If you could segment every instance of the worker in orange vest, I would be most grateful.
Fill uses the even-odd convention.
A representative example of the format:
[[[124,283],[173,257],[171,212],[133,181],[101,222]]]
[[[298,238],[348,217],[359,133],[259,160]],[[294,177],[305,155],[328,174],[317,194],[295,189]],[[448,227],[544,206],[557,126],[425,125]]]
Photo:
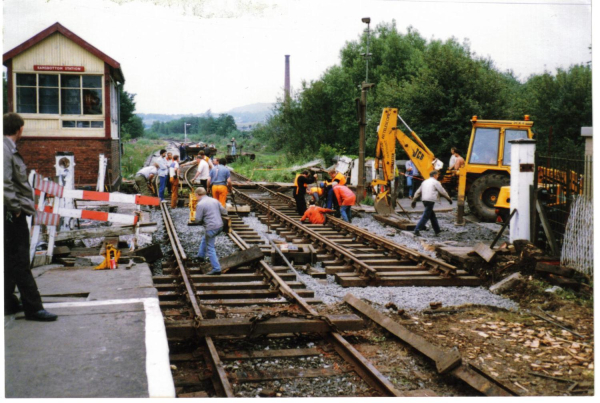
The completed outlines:
[[[307,218],[311,224],[325,224],[325,213],[331,213],[335,212],[335,210],[323,208],[316,206],[314,200],[310,200],[308,209],[305,212],[300,221],[304,222]]]
[[[312,199],[315,203],[317,205],[319,204],[319,200],[322,198],[325,193],[325,188],[330,184],[327,182],[320,182],[318,185],[310,188],[309,193],[311,195]]]
[[[305,170],[296,176],[294,183],[295,188],[294,191],[294,198],[296,202],[297,212],[301,217],[307,209],[305,196],[308,185],[314,183],[317,179],[317,175],[309,176],[309,170]]]
[[[347,181],[346,178],[343,174],[338,172],[334,169],[333,169],[329,171],[329,176],[330,174],[332,184],[336,183],[340,185],[345,185]],[[334,199],[333,187],[328,187],[330,188],[326,189],[327,193],[327,208],[332,208]]]
[[[347,222],[351,222],[352,217],[351,214],[351,207],[356,203],[356,197],[354,193],[348,187],[343,185],[339,185],[334,182],[332,186],[335,195],[339,205],[342,219]]]

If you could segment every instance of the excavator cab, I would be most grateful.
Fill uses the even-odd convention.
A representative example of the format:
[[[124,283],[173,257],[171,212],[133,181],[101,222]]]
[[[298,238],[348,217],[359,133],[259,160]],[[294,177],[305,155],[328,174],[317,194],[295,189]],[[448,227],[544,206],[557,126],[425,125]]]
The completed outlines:
[[[510,140],[533,138],[533,133],[531,129],[533,123],[526,114],[524,121],[480,120],[474,115],[472,119],[472,133],[465,165],[459,172],[458,203],[458,223],[463,223],[464,206],[466,197],[471,212],[481,220],[491,222],[496,220],[496,206],[501,188],[510,185],[511,146]]]

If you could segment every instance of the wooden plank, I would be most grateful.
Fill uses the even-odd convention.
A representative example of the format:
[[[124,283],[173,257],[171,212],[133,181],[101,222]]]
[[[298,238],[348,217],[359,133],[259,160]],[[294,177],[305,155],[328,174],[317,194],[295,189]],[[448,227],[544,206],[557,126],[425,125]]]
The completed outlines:
[[[225,361],[240,360],[245,360],[263,358],[278,358],[301,357],[317,356],[321,354],[320,350],[316,348],[306,348],[304,349],[290,349],[268,350],[244,351],[237,351],[231,354],[225,354],[221,356],[221,360]]]
[[[548,263],[542,262],[537,262],[535,272],[556,274],[556,275],[569,278],[576,274],[574,269],[561,266],[558,264],[556,265]]]
[[[263,258],[264,254],[259,247],[255,246],[254,247],[238,252],[224,258],[218,259],[221,266],[221,270],[224,272],[231,269],[241,266],[245,265],[249,265]]]
[[[210,319],[204,320],[196,324],[195,321],[188,320],[184,321],[175,321],[166,323],[167,337],[172,340],[176,340],[187,339],[198,336],[206,337],[209,336],[221,336],[225,335],[236,336],[244,336],[249,335],[252,329],[252,324],[248,318],[229,318],[225,319]],[[275,317],[263,322],[257,322],[251,335],[256,335],[278,333],[302,333],[306,332],[315,333],[326,333],[332,330],[325,321],[316,319],[308,319],[284,317]],[[340,331],[358,330],[362,329],[364,325],[364,321],[356,315],[327,315]]]
[[[135,233],[135,229],[134,226],[113,226],[109,227],[104,227],[80,230],[62,231],[58,232],[55,237],[55,242],[70,240],[77,240],[110,236],[130,235]],[[156,223],[145,223],[140,225],[140,232],[154,232],[157,228]]]
[[[494,256],[495,255],[495,251],[494,251],[488,246],[480,242],[475,246],[474,251],[475,252],[480,256],[487,262],[489,263]]]
[[[462,361],[460,354],[457,349],[445,351],[436,346],[384,315],[357,298],[350,294],[346,294],[344,301],[363,314],[429,358],[433,360],[439,373],[443,374],[460,365]]]

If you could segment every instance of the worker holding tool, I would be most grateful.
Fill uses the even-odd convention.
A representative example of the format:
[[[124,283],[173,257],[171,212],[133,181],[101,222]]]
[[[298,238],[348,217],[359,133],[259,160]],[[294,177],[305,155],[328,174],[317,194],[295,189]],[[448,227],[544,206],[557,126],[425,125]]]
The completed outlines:
[[[439,172],[435,170],[430,172],[430,178],[424,181],[415,194],[413,201],[411,203],[411,207],[415,209],[417,200],[421,199],[425,207],[423,214],[414,231],[415,236],[420,236],[420,231],[424,229],[426,224],[430,220],[436,236],[441,232],[437,218],[433,209],[435,202],[439,202],[440,195],[448,200],[450,204],[452,204],[452,200],[438,180]]]
[[[3,173],[4,183],[3,187],[4,217],[4,311],[5,315],[12,315],[24,310],[25,320],[42,321],[53,321],[57,319],[57,315],[49,312],[44,309],[38,288],[30,267],[30,235],[26,217],[36,215],[33,191],[28,182],[27,168],[15,145],[21,139],[24,128],[24,119],[16,113],[8,113],[3,116]],[[21,303],[15,294],[15,286],[20,291]]]
[[[341,216],[344,221],[351,223],[352,218],[351,211],[351,207],[356,203],[356,197],[354,193],[346,186],[337,184],[334,180],[332,187],[337,200],[340,207]]]
[[[297,173],[294,183],[294,197],[296,204],[297,213],[301,216],[305,213],[306,209],[307,209],[305,196],[308,185],[314,183],[317,179],[317,175],[309,176],[309,170],[305,170],[298,174]]]
[[[309,206],[300,220],[300,222],[304,222],[307,218],[311,224],[325,224],[325,213],[332,213],[336,211],[334,210],[320,207],[316,206],[314,199],[309,201]]]
[[[145,196],[153,196],[152,186],[153,180],[157,173],[159,165],[155,162],[149,166],[144,167],[137,172],[134,179],[137,186],[141,194]]]
[[[195,222],[204,224],[205,229],[205,233],[202,239],[198,252],[197,258],[202,264],[208,258],[213,269],[206,275],[221,275],[221,267],[216,253],[215,244],[215,239],[223,230],[224,223],[221,216],[227,216],[228,214],[226,210],[216,198],[207,197],[207,193],[204,188],[199,187],[194,191],[198,199],[196,209]]]
[[[405,165],[408,191],[409,195],[409,199],[413,199],[414,190],[416,183],[415,178],[420,177],[420,173],[412,161],[408,160]]]

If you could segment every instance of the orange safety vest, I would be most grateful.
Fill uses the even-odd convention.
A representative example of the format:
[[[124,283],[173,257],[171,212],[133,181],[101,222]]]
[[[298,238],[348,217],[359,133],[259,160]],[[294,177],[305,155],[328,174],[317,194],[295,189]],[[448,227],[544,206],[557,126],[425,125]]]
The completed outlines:
[[[334,177],[332,180],[332,182],[334,181],[338,181],[339,185],[345,185],[346,183],[346,178],[343,174],[338,172]]]
[[[296,186],[295,194],[297,194],[299,193],[298,182],[298,178],[303,174],[297,174],[294,183],[295,188]],[[306,188],[309,186],[305,183],[304,186]]]
[[[314,187],[310,188],[310,194],[317,193],[319,197],[323,195],[323,188],[319,187]]]

